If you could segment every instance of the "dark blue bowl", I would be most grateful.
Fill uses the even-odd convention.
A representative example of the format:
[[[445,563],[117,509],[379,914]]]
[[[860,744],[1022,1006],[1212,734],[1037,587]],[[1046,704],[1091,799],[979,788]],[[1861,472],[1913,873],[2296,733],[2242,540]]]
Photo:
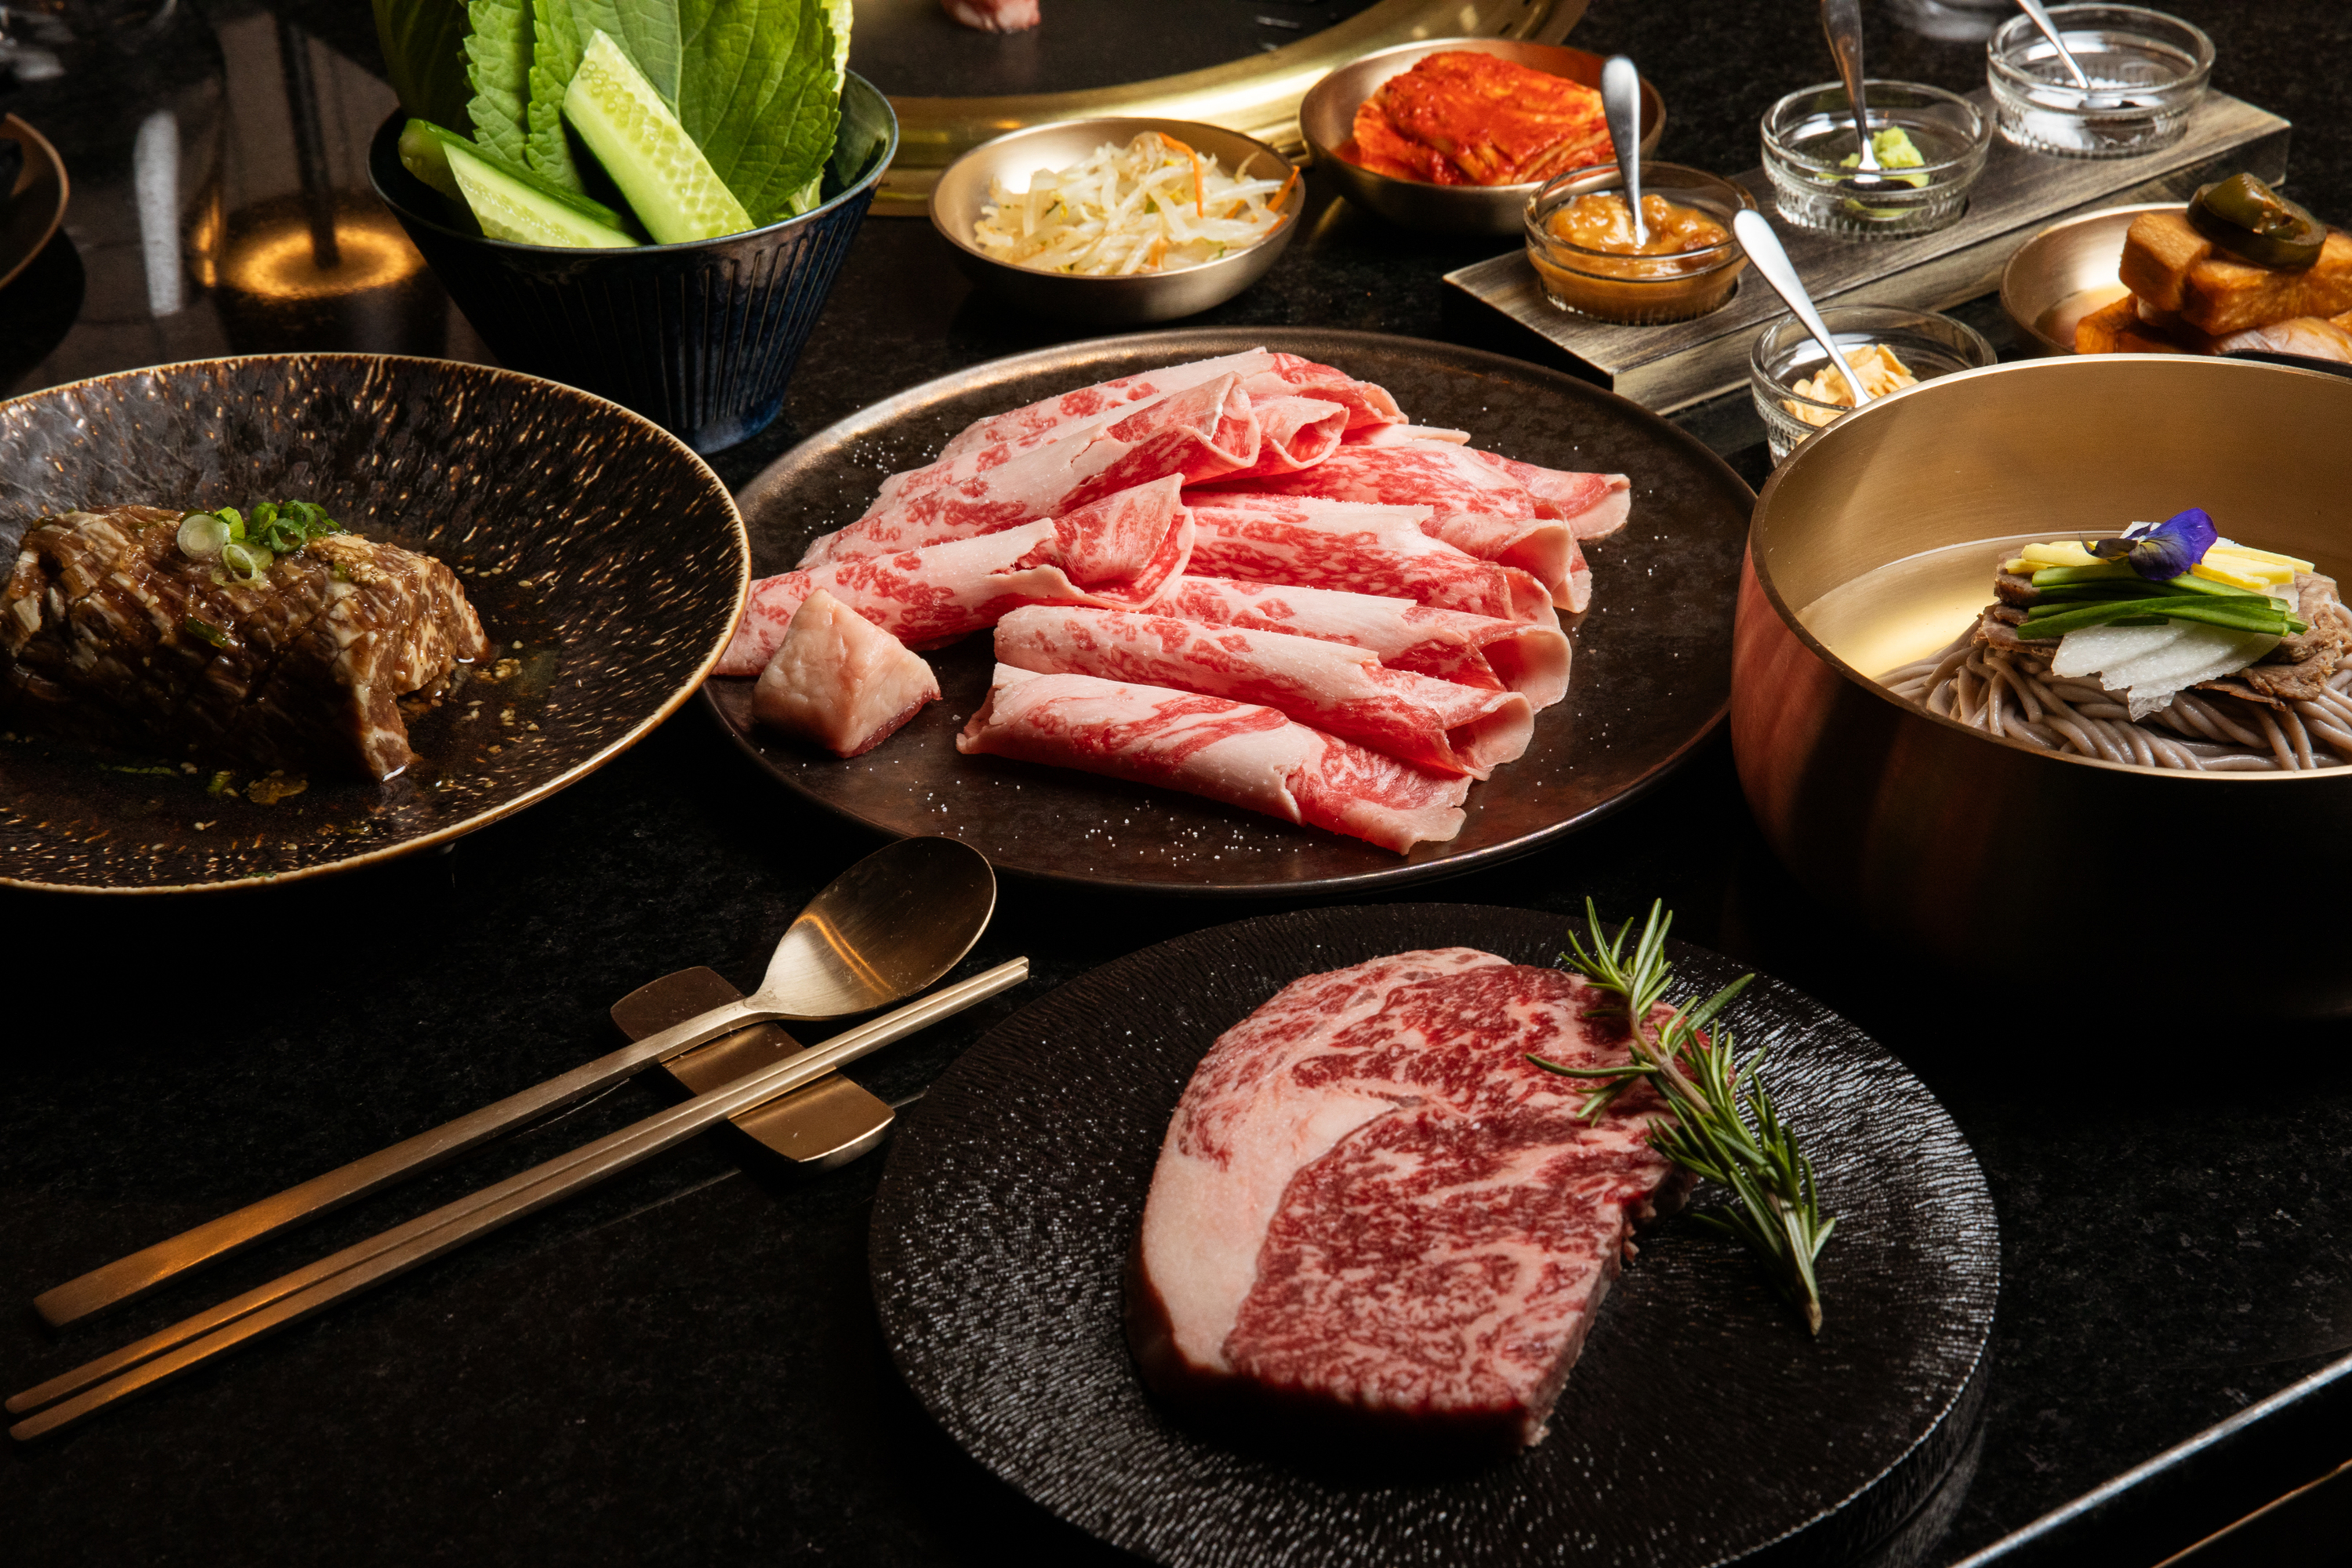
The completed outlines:
[[[407,116],[396,111],[377,132],[369,151],[372,183],[473,327],[503,364],[607,396],[667,427],[698,452],[716,452],[755,435],[776,417],[795,363],[898,142],[898,122],[887,99],[864,79],[846,75],[839,141],[824,179],[824,202],[809,214],[745,233],[682,244],[604,249],[539,247],[492,239],[452,226],[449,204],[400,164],[396,142]]]

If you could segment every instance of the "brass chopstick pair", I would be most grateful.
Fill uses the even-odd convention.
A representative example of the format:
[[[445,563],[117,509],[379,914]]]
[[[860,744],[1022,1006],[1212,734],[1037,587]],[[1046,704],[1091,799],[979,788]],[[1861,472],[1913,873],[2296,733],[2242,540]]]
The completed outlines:
[[[25,1416],[9,1429],[21,1441],[59,1430],[131,1394],[154,1387],[213,1358],[419,1265],[666,1150],[719,1121],[798,1088],[899,1038],[1016,985],[1027,976],[1027,960],[1018,958],[898,1008],[822,1044],[666,1110],[208,1309],[6,1400],[7,1413]]]

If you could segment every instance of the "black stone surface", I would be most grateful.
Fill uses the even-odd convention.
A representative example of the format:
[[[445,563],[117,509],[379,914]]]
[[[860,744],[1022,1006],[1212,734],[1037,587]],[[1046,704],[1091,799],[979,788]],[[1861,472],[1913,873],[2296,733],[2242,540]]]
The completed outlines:
[[[888,1365],[864,1279],[875,1162],[807,1180],[734,1166],[718,1142],[690,1147],[36,1450],[0,1452],[0,1517],[10,1563],[922,1563],[1115,1559],[986,1475],[927,1418]],[[645,980],[700,963],[747,984],[801,901],[873,843],[774,787],[691,708],[596,776],[438,855],[317,884],[169,904],[0,897],[0,1359],[10,1391],[658,1103],[650,1084],[631,1085],[547,1128],[97,1323],[48,1336],[22,1303],[70,1275],[584,1059],[613,1043],[603,1010]],[[2352,1037],[2338,1027],[2165,1038],[2166,999],[2177,986],[2259,986],[2269,955],[2303,940],[2309,891],[2219,907],[2190,893],[2119,912],[2108,951],[2053,953],[2041,973],[1948,979],[1902,969],[1797,894],[1757,839],[1720,744],[1643,803],[1551,850],[1412,897],[1624,916],[1664,896],[1686,939],[1764,968],[1838,1010],[1905,1059],[1946,1105],[1984,1165],[2002,1226],[2004,1281],[1980,1465],[1934,1562],[1949,1563],[2352,1349]],[[184,165],[199,163],[204,113],[261,116],[266,92],[223,100],[210,44],[179,39],[152,75],[89,74],[11,100],[77,159],[66,234],[0,298],[0,364],[27,386],[227,347],[209,297],[152,320],[118,267],[131,135],[156,93],[184,107]],[[780,425],[721,462],[737,485],[803,435],[918,381],[1060,335],[973,299],[926,224],[870,218],[803,360]],[[1808,3],[1597,0],[1570,41],[1636,54],[1670,104],[1663,156],[1734,171],[1755,163],[1754,116],[1780,90],[1830,75]],[[1486,250],[1401,234],[1337,206],[1312,177],[1308,229],[1264,281],[1205,321],[1356,328],[1460,341],[1439,276]],[[2216,86],[2294,120],[2290,188],[2323,215],[2352,218],[2352,117],[2340,100],[2352,12],[2322,0],[2174,0],[2217,37]],[[1041,893],[1013,882],[971,968],[1029,953],[1031,986],[874,1060],[866,1082],[889,1098],[911,1094],[1015,1006],[1108,959],[1264,908]],[[1981,79],[1981,46],[1925,40],[1873,4],[1873,68],[1962,88]],[[2033,997],[2051,985],[2101,987],[2116,1001],[2109,1027],[2059,1037],[2036,1026]],[[373,48],[363,6],[289,5],[327,52],[365,61]],[[1760,482],[1762,448],[1734,400],[1682,420]],[[2209,850],[2293,863],[2253,823],[2210,825]],[[2341,1422],[2321,1426],[2281,1490],[2352,1456]],[[238,120],[243,170],[261,167],[284,121]],[[215,4],[209,14],[233,43],[254,12]],[[361,144],[387,107],[379,97],[352,115]]]
[[[950,1068],[897,1137],[876,1203],[872,1247],[875,1297],[897,1365],[933,1415],[988,1467],[1058,1515],[1150,1558],[1183,1568],[1601,1561],[1692,1568],[1724,1563],[1846,1562],[1885,1542],[1936,1491],[1973,1436],[1998,1282],[1997,1229],[1981,1172],[1945,1111],[1901,1063],[1817,1002],[1765,978],[1735,1005],[1740,1049],[1767,1048],[1775,1097],[1800,1105],[1825,1211],[1840,1216],[1820,1281],[1835,1311],[1814,1339],[1738,1246],[1679,1215],[1650,1233],[1600,1310],[1540,1445],[1461,1475],[1368,1473],[1324,1447],[1256,1454],[1189,1428],[1146,1392],[1131,1357],[1124,1321],[1129,1258],[1171,1115],[1208,1045],[1296,979],[1422,947],[1468,946],[1539,965],[1558,957],[1559,922],[1538,912],[1454,903],[1303,910],[1192,933],[1110,963],[1009,1019]],[[1743,972],[1724,956],[1676,944],[1677,994],[1708,994]]]

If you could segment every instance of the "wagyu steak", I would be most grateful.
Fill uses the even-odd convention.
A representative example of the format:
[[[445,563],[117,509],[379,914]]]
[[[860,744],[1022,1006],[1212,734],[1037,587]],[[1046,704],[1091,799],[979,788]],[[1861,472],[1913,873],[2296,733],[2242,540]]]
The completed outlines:
[[[1646,1139],[1663,1102],[1642,1085],[1593,1122],[1581,1119],[1589,1081],[1547,1073],[1525,1060],[1529,1050],[1570,1067],[1617,1065],[1629,1059],[1622,1010],[1579,976],[1460,947],[1398,954],[1296,981],[1214,1042],[1184,1090],[1158,1158],[1129,1282],[1129,1334],[1148,1384],[1170,1400],[1225,1414],[1300,1420],[1318,1432],[1501,1447],[1537,1442],[1637,1225],[1679,1199],[1685,1184]]]

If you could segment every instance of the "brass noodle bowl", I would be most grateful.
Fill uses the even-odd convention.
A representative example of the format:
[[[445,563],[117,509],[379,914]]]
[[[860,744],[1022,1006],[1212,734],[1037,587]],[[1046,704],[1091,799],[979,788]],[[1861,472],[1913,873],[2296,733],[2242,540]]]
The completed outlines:
[[[2116,355],[2031,361],[1937,378],[1874,404],[1806,442],[1764,489],[1754,514],[1737,612],[1730,725],[1738,769],[1749,805],[1776,853],[1815,895],[1854,912],[1882,939],[1975,973],[1989,994],[2004,980],[2061,1002],[2055,976],[2096,974],[2102,993],[2153,985],[2167,1003],[2205,1007],[2304,1017],[2352,1015],[2352,963],[2330,942],[2295,943],[2271,963],[2246,944],[2352,877],[2352,766],[2303,773],[2189,773],[2066,757],[1968,728],[1892,696],[1831,652],[1797,613],[1862,574],[1931,549],[2006,536],[2076,537],[2202,505],[2232,538],[2310,559],[2342,582],[2352,560],[2352,381],[2303,371],[2189,356]],[[2231,905],[2196,867],[2260,864],[2265,900]]]
[[[1065,92],[973,98],[893,97],[900,129],[900,147],[877,194],[873,212],[891,216],[923,216],[933,183],[956,157],[993,137],[1030,125],[1101,116],[1182,120],[1213,124],[1265,141],[1296,159],[1305,149],[1297,125],[1298,104],[1308,89],[1329,71],[1373,50],[1433,37],[1478,36],[1559,42],[1583,15],[1588,0],[1381,0],[1350,18],[1289,46],[1204,69],[1110,87]]]

